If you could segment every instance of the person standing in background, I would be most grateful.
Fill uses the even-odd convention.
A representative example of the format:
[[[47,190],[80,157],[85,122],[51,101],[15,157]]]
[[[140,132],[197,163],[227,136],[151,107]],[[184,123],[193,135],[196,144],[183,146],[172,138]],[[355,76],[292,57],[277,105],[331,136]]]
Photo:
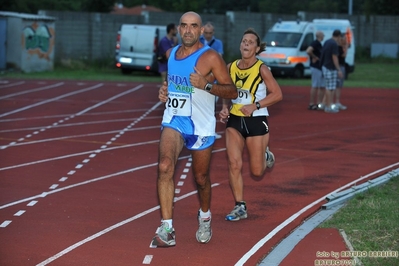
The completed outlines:
[[[177,45],[178,44],[177,33],[177,29],[175,24],[173,23],[169,23],[166,28],[167,31],[167,35],[162,38],[159,44],[158,51],[158,71],[161,75],[162,79],[162,83],[166,79],[167,67],[167,63],[166,52],[171,48]]]
[[[335,91],[335,98],[334,109],[341,110],[345,110],[348,108],[340,103],[341,91],[342,90],[346,74],[345,61],[346,56],[348,47],[347,40],[345,35],[342,35],[338,46],[339,52],[338,59],[340,68],[343,75],[342,77],[338,79],[337,87]]]
[[[322,102],[324,95],[324,84],[322,72],[322,67],[320,63],[320,59],[322,48],[322,42],[324,38],[324,33],[318,30],[315,34],[316,38],[310,45],[306,51],[309,56],[310,61],[311,77],[311,82],[310,99],[309,103],[308,110],[317,110],[322,107]]]
[[[204,26],[204,31],[200,38],[200,42],[205,45],[209,46],[216,51],[223,57],[224,50],[223,49],[223,43],[220,39],[216,39],[214,36],[215,30],[213,25],[211,22],[207,22]],[[220,139],[222,136],[220,134],[216,133],[215,137],[217,138],[215,139]],[[215,100],[215,104],[219,98],[216,96]]]
[[[334,30],[332,37],[324,43],[322,50],[321,58],[322,72],[324,77],[325,83],[325,106],[324,111],[328,113],[336,113],[340,110],[333,108],[333,103],[334,91],[336,90],[338,78],[343,78],[343,74],[339,65],[338,58],[339,53],[338,50],[338,44],[341,38],[341,30]]]
[[[210,46],[211,48],[215,50],[223,57],[224,50],[223,49],[223,44],[221,40],[214,37],[214,33],[215,33],[213,24],[211,22],[207,22],[204,26],[204,30],[203,34],[200,38],[200,41],[202,44]]]

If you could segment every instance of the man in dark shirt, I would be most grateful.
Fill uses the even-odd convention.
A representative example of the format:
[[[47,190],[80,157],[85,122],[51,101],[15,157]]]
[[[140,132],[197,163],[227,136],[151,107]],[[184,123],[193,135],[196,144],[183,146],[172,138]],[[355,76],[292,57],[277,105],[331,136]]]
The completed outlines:
[[[306,51],[310,58],[311,80],[312,84],[311,85],[309,106],[308,107],[309,110],[316,110],[322,105],[322,101],[324,96],[324,81],[322,76],[322,72],[321,68],[320,59],[322,48],[322,42],[324,38],[324,33],[318,30],[315,34],[316,38],[310,45]]]
[[[342,78],[343,74],[340,68],[338,58],[339,53],[338,50],[338,44],[340,40],[341,36],[341,30],[334,30],[332,37],[324,43],[322,50],[321,59],[322,71],[325,82],[325,89],[326,87],[325,96],[325,106],[324,110],[328,113],[335,113],[339,112],[339,109],[333,108],[332,103],[335,89],[336,90],[338,78]]]
[[[159,44],[158,51],[158,70],[161,75],[162,79],[162,83],[165,79],[166,81],[167,70],[167,66],[166,51],[171,48],[177,45],[178,44],[177,33],[177,28],[174,23],[169,23],[166,28],[167,32],[167,35],[162,38]]]

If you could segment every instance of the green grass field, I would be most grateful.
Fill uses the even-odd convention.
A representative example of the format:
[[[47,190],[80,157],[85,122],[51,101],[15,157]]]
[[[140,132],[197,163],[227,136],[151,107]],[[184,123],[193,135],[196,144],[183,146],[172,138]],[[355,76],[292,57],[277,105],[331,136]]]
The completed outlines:
[[[336,213],[328,220],[319,227],[325,228],[335,228],[344,230],[355,251],[366,251],[367,253],[375,251],[396,251],[397,255],[399,251],[399,176],[396,176],[387,183],[379,187],[372,188],[366,192],[359,194],[347,202],[347,204]],[[364,266],[395,266],[399,265],[399,257],[373,257],[368,255],[359,259]]]
[[[32,79],[53,79],[84,80],[107,81],[132,82],[160,82],[161,79],[159,75],[145,72],[134,72],[129,75],[123,75],[120,70],[112,67],[98,67],[92,66],[84,67],[80,66],[75,68],[56,67],[54,71],[49,72],[29,73],[6,72],[0,75],[3,78]],[[354,73],[349,74],[349,78],[345,82],[344,87],[371,88],[390,88],[399,89],[399,62],[394,62],[390,63],[382,63],[378,62],[372,63],[360,63],[356,64]],[[276,79],[281,86],[310,86],[310,78],[301,79],[281,78],[277,77]]]

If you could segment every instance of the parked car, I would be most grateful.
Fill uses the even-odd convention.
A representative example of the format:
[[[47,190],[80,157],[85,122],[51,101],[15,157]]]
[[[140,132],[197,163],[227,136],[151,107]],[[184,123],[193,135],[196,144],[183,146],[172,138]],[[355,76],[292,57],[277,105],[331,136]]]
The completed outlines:
[[[158,72],[157,55],[158,45],[162,37],[166,35],[166,26],[131,24],[122,24],[117,35],[115,57],[116,67],[120,68],[123,74],[128,74],[135,70],[142,70],[152,72]]]

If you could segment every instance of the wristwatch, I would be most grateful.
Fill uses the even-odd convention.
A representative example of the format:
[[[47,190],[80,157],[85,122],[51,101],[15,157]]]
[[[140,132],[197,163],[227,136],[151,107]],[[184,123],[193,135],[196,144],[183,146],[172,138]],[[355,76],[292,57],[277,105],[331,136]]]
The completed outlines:
[[[212,84],[211,83],[207,83],[205,86],[204,90],[208,92],[210,92],[212,88]]]
[[[256,102],[255,104],[258,111],[261,107],[261,106],[259,102]]]

